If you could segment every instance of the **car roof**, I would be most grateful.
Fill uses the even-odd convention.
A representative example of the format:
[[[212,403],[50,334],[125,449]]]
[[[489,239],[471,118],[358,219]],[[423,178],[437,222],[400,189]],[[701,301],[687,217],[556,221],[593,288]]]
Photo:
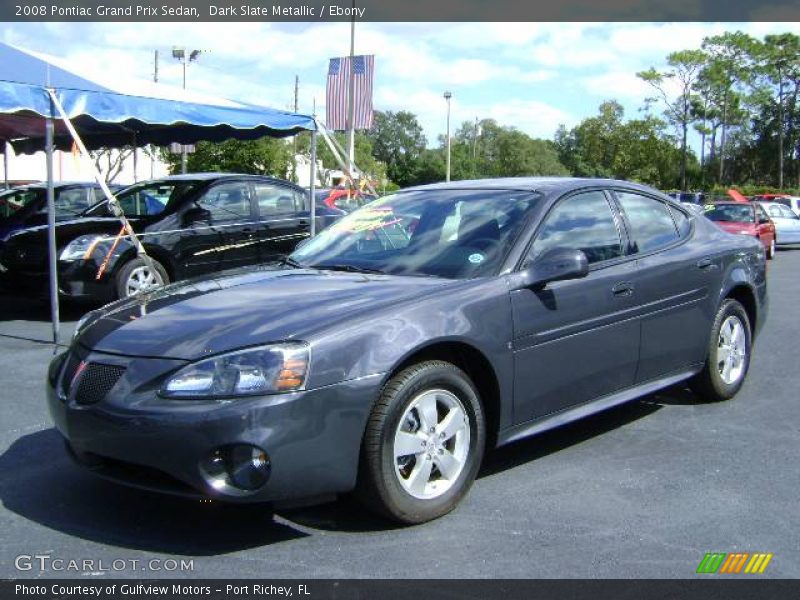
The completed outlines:
[[[70,186],[80,186],[93,187],[98,185],[94,182],[76,181],[60,181],[53,184],[55,189]],[[12,188],[8,191],[32,189],[47,189],[47,182],[38,182],[36,183],[26,184]]]
[[[459,190],[480,189],[534,191],[544,193],[563,193],[583,188],[595,186],[622,186],[643,191],[661,193],[651,187],[627,181],[611,179],[567,177],[512,177],[504,178],[451,181],[406,188],[401,191],[420,190]]]
[[[149,181],[175,181],[188,180],[192,181],[203,180],[210,180],[226,178],[242,178],[265,179],[280,181],[286,181],[273,176],[265,175],[244,174],[234,173],[208,172],[201,172],[199,173],[193,173],[170,175],[160,178],[155,178]],[[146,181],[142,181],[141,183],[146,183]]]

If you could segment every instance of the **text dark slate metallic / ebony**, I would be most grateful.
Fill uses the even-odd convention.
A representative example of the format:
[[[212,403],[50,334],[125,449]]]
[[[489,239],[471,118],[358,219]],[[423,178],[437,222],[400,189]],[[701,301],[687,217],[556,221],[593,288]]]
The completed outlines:
[[[406,524],[427,521],[451,511],[472,485],[487,445],[503,445],[685,380],[707,401],[732,398],[745,381],[754,341],[767,315],[766,259],[762,244],[753,237],[729,234],[654,189],[621,181],[560,178],[523,178],[456,182],[408,189],[375,201],[347,215],[280,262],[149,291],[89,313],[79,325],[69,351],[54,360],[48,375],[49,408],[73,458],[98,474],[126,484],[178,494],[211,496],[234,502],[271,502],[322,496],[353,491],[375,511]]]

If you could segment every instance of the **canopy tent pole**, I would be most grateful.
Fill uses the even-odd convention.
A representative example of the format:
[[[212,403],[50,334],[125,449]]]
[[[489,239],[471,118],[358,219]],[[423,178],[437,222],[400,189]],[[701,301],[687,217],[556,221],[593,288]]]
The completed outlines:
[[[354,174],[361,174],[354,162],[352,173],[347,163],[343,157],[345,152],[338,144],[334,137],[330,135],[325,126],[318,121],[315,121],[318,128],[340,168],[344,172],[346,177],[354,184]],[[377,196],[376,190],[367,181],[367,188],[369,192]]]
[[[133,135],[132,143],[133,153],[133,182],[138,184],[138,157],[137,138],[137,134],[134,130]]]
[[[109,209],[120,221],[126,236],[136,249],[137,254],[151,269],[156,270],[153,259],[148,255],[141,241],[135,233],[132,227],[116,197],[110,190],[107,183],[97,167],[92,163],[91,167],[93,171],[95,179],[103,192],[108,202]],[[55,94],[54,90],[48,90],[52,106],[54,106],[80,152],[85,157],[90,155],[78,133]]]
[[[316,233],[316,166],[317,144],[317,133],[315,129],[311,134],[310,188],[310,236],[314,237]]]
[[[47,186],[47,213],[48,235],[49,281],[49,289],[54,352],[58,350],[60,325],[58,287],[55,225],[54,178],[53,164],[54,142],[54,125],[53,116],[54,110],[53,101],[51,95],[50,112],[45,121],[45,139]]]
[[[8,176],[9,169],[8,154],[9,146],[7,142],[4,142],[3,162],[4,164],[4,187],[6,190],[10,189],[9,180],[9,174]]]

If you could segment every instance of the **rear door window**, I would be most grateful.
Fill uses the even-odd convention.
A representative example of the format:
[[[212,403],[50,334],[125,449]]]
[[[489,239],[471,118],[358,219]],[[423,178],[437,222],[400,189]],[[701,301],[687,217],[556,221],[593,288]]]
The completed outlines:
[[[678,240],[679,238],[675,223],[666,204],[659,200],[636,193],[617,191],[616,195],[627,219],[631,230],[629,233],[631,253],[641,253],[665,247]]]
[[[250,189],[248,183],[236,181],[213,186],[197,201],[197,205],[211,212],[211,223],[238,221],[249,221],[251,217]]]
[[[304,204],[303,197],[295,190],[282,186],[263,183],[256,183],[254,186],[256,201],[260,218],[267,218],[280,215],[290,215],[303,210]]]

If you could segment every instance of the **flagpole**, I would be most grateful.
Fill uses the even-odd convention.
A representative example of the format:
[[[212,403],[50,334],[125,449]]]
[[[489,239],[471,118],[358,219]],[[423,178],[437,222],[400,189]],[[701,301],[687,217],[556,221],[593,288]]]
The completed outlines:
[[[351,24],[350,57],[349,89],[348,100],[348,116],[347,120],[348,132],[348,153],[349,169],[352,174],[354,170],[354,116],[355,106],[354,97],[355,93],[354,52],[355,26],[355,0],[352,1],[353,10]]]

